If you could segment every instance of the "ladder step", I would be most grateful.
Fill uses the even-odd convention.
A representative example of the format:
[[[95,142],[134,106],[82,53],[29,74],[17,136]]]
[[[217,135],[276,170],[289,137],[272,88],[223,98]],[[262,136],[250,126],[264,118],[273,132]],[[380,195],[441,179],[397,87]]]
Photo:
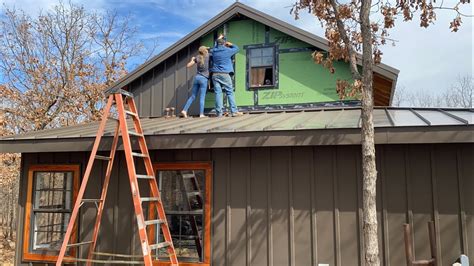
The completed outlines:
[[[158,220],[151,220],[145,221],[145,225],[148,225],[146,226],[156,224],[161,224],[165,223],[165,221],[161,219],[156,219]]]
[[[106,156],[97,155],[96,154],[95,159],[102,160],[107,160],[105,161],[111,160],[111,158]]]
[[[144,202],[158,201],[161,199],[158,197],[143,197],[142,196],[141,201]]]
[[[138,132],[128,131],[128,134],[132,136],[141,137],[143,137],[143,134],[137,133]]]
[[[191,196],[200,196],[201,194],[201,192],[197,191],[192,191],[194,192],[189,192],[187,193],[188,197]]]
[[[132,156],[136,157],[140,157],[144,158],[149,157],[145,154],[132,152]]]
[[[84,245],[92,244],[94,242],[90,241],[85,242],[71,244],[68,244],[67,247],[74,247]]]
[[[150,245],[150,249],[159,249],[164,248],[172,245],[168,242],[163,242],[161,243]]]
[[[146,175],[137,174],[136,177],[139,179],[154,179],[154,176]]]
[[[110,116],[109,118],[108,116],[108,119],[112,120],[116,122],[119,122],[119,119],[115,117]]]
[[[82,202],[87,203],[92,202],[92,203],[96,202],[100,202],[103,200],[99,199],[82,199]]]
[[[127,110],[123,111],[126,113],[124,114],[127,114],[131,116],[138,117],[138,115],[137,114],[132,112],[132,111]]]
[[[193,174],[182,174],[180,175],[184,178],[193,178],[196,176]]]

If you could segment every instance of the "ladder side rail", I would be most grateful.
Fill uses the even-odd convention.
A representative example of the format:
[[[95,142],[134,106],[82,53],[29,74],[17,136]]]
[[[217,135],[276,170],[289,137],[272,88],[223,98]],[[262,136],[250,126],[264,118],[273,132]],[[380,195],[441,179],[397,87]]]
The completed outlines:
[[[68,242],[69,244],[70,237],[74,228],[76,218],[77,218],[82,199],[88,182],[95,159],[96,154],[102,137],[105,129],[105,127],[110,110],[113,103],[113,95],[110,95],[108,99],[107,104],[104,111],[102,115],[102,120],[101,120],[93,147],[83,178],[81,181],[82,182],[70,217],[68,225],[58,257],[56,264],[56,266],[60,266],[63,260],[66,253]]]
[[[134,126],[137,133],[143,136],[138,139],[141,153],[146,155],[144,162],[147,173],[147,175],[154,176],[155,178],[149,180],[150,187],[150,191],[154,197],[160,198],[160,200],[155,203],[150,205],[150,207],[155,206],[157,210],[159,218],[164,220],[165,222],[160,225],[162,230],[165,241],[170,244],[167,249],[172,265],[178,265],[178,261],[176,255],[170,231],[169,230],[168,224],[163,204],[158,187],[150,155],[146,143],[143,130],[139,119],[136,106],[133,98],[129,98],[127,102],[131,111],[137,115],[137,116],[133,116]]]
[[[106,198],[111,175],[112,171],[119,138],[119,133],[120,125],[117,121],[117,125],[115,130],[114,137],[109,157],[110,159],[107,166],[106,173],[104,180],[99,204],[95,223],[94,227],[94,231],[92,237],[92,243],[89,248],[88,259],[92,261],[93,252],[96,246],[100,225]],[[91,266],[91,262],[87,262],[87,266]]]
[[[200,237],[196,219],[195,219],[194,215],[189,215],[191,221],[191,226],[192,230],[196,237],[195,239],[195,243],[199,258],[202,259],[202,252],[201,239]],[[181,184],[182,188],[181,191],[183,195],[184,199],[186,199],[187,204],[189,211],[192,211],[192,205],[190,201],[190,197],[188,195],[188,190],[186,187],[185,181],[183,176],[181,172],[180,176]],[[193,175],[195,174],[193,170]]]
[[[117,107],[119,115],[120,127],[123,143],[128,172],[135,212],[137,222],[139,231],[139,234],[144,261],[145,266],[152,266],[152,262],[151,251],[149,247],[144,220],[143,213],[142,203],[141,202],[138,184],[136,177],[136,171],[133,157],[132,152],[132,148],[126,120],[126,116],[125,111],[123,100],[121,94],[114,94],[116,98]]]

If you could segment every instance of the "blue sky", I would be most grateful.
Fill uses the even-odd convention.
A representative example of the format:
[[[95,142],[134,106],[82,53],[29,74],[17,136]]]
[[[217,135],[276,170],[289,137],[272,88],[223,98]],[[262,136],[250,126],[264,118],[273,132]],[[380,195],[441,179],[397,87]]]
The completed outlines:
[[[473,75],[473,18],[463,18],[464,22],[459,32],[453,34],[449,29],[449,21],[454,17],[454,13],[447,11],[438,11],[437,22],[428,29],[420,29],[418,20],[406,23],[401,21],[397,22],[397,27],[391,31],[391,37],[397,40],[396,46],[388,45],[383,48],[383,62],[400,70],[398,85],[404,87],[408,90],[424,90],[436,93],[450,87],[458,75]],[[133,17],[131,22],[139,29],[138,38],[148,43],[157,41],[159,46],[157,52],[161,51],[204,23],[234,2],[234,0],[140,0],[136,1],[118,0],[109,1],[103,0],[71,0],[75,3],[81,4],[87,9],[101,11],[108,9],[116,9],[121,14],[129,14]],[[323,30],[315,18],[308,14],[304,13],[299,21],[295,21],[290,12],[290,6],[296,0],[239,0],[243,3],[315,34],[323,36]],[[28,13],[34,14],[40,10],[45,10],[53,6],[58,0],[0,0],[2,4],[23,9]],[[472,14],[472,5],[466,5],[461,9],[465,13]],[[446,0],[445,5],[456,2],[456,0]]]

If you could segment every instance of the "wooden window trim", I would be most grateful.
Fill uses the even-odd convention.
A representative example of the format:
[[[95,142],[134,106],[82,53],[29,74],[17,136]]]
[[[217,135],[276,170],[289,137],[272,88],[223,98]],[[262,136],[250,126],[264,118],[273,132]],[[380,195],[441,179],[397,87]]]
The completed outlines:
[[[72,187],[73,185],[72,205],[75,202],[79,188],[80,165],[53,165],[47,164],[49,165],[34,165],[30,166],[28,170],[27,197],[25,209],[24,231],[23,240],[23,260],[26,261],[51,262],[56,262],[58,256],[49,254],[39,254],[30,252],[29,249],[31,230],[32,201],[34,172],[41,171],[62,172],[66,171],[73,172],[73,180]],[[71,239],[77,239],[77,223],[73,230],[72,234]],[[75,257],[76,253],[74,249],[71,252],[72,257]],[[67,256],[64,258],[68,258]]]
[[[211,208],[212,170],[212,162],[177,162],[175,163],[154,163],[153,166],[155,174],[160,170],[205,170],[205,187],[204,218],[204,255],[203,262],[190,263],[186,262],[178,263],[183,266],[209,266],[211,262],[211,215],[212,211]],[[167,266],[172,264],[169,262],[155,261],[154,260],[153,265],[160,266]],[[149,236],[154,236],[153,232],[149,231]]]

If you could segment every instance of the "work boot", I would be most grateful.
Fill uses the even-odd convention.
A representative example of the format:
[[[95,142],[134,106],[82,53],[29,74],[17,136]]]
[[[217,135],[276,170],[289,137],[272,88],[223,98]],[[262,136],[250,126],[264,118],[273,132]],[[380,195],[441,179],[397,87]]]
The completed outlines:
[[[183,110],[182,112],[181,110],[181,115],[182,117],[187,118],[188,116],[187,117],[187,112]]]
[[[242,116],[245,114],[242,112],[235,112],[234,114],[233,112],[231,116],[234,117]]]

